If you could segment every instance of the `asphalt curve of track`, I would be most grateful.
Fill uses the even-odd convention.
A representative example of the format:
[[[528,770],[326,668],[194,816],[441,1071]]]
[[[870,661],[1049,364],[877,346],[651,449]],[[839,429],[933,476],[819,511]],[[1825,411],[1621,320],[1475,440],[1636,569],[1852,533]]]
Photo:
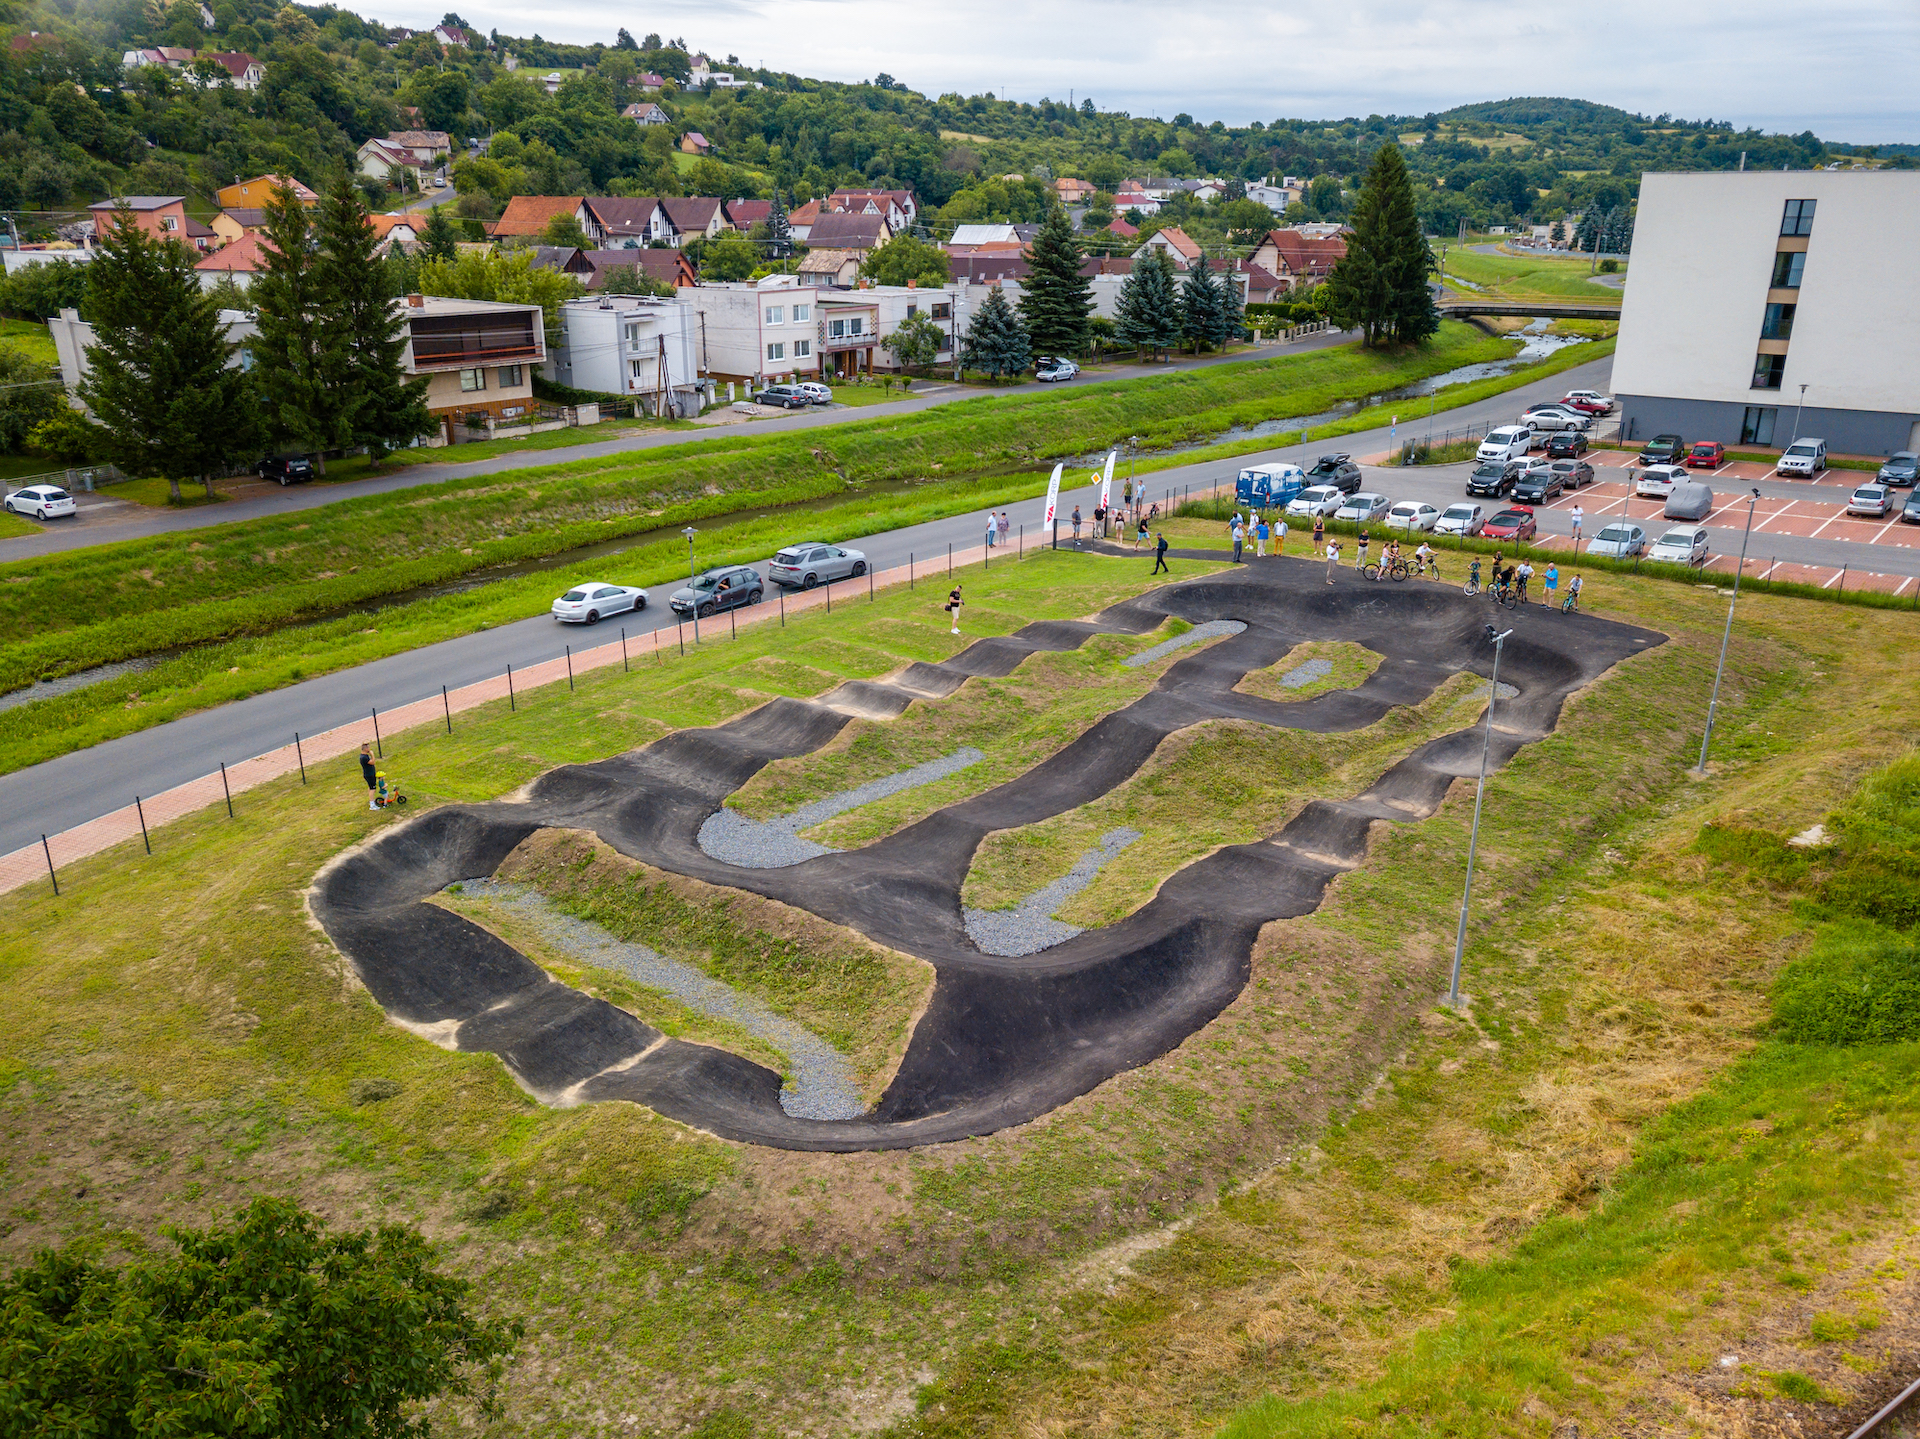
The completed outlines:
[[[1230,1004],[1249,979],[1252,948],[1264,923],[1313,912],[1331,880],[1362,861],[1373,823],[1415,823],[1435,812],[1455,780],[1479,772],[1481,725],[1429,740],[1350,800],[1314,801],[1268,839],[1219,849],[1179,870],[1132,916],[1022,959],[983,955],[966,936],[959,894],[977,847],[991,831],[1029,825],[1088,803],[1131,777],[1169,734],[1211,719],[1236,719],[1320,733],[1356,730],[1426,696],[1455,672],[1489,673],[1488,603],[1442,587],[1368,583],[1344,573],[1329,587],[1318,564],[1268,561],[1153,591],[1082,622],[1044,621],[880,680],[847,682],[813,700],[777,699],[718,727],[683,730],[609,760],[551,770],[510,801],[444,807],[402,823],[323,868],[308,895],[310,910],[393,1020],[452,1049],[496,1053],[523,1087],[549,1105],[625,1099],[727,1139],[801,1151],[888,1149],[954,1141],[1026,1122],[1175,1047]],[[832,1122],[791,1117],[779,1106],[780,1075],[721,1049],[670,1039],[623,1010],[563,985],[490,932],[426,900],[452,882],[491,874],[525,838],[546,827],[588,830],[633,860],[791,904],[931,963],[937,982],[893,1080],[868,1115]],[[701,823],[766,763],[819,750],[854,718],[895,719],[915,702],[939,702],[974,677],[1008,675],[1035,652],[1072,650],[1096,634],[1145,635],[1168,619],[1242,621],[1246,630],[1172,664],[1150,693],[1100,719],[1074,741],[1012,781],[946,807],[870,845],[773,870],[739,868],[708,857],[696,842]],[[1500,674],[1519,694],[1500,703],[1489,760],[1496,767],[1551,731],[1568,696],[1664,635],[1596,617],[1525,608],[1496,614],[1511,627]],[[1384,658],[1362,686],[1288,704],[1239,693],[1233,686],[1306,640],[1355,640]]]

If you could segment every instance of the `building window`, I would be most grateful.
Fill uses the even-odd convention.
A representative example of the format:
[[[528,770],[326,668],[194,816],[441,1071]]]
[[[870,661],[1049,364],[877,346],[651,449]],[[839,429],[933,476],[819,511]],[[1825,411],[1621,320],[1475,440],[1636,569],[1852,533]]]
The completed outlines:
[[[950,320],[952,316],[952,307],[950,303],[936,303],[931,306],[930,313],[931,318],[936,321]]]
[[[769,325],[779,325],[784,323],[784,306],[770,306],[765,308],[765,323]]]
[[[776,342],[766,345],[766,357],[769,362],[785,360],[785,343]]]
[[[646,362],[638,358],[630,360],[630,370],[631,378],[637,381],[645,378],[644,369]]]
[[[792,308],[792,318],[795,323],[806,323],[810,318],[811,305],[807,304],[795,304]]]
[[[1810,235],[1816,203],[1813,199],[1786,200],[1780,234],[1788,236],[1803,236]]]
[[[906,318],[911,319],[918,313],[918,308],[916,304],[910,303],[906,306]]]
[[[459,384],[462,392],[475,392],[484,391],[486,387],[485,372],[483,368],[473,368],[459,370]]]
[[[161,218],[161,224],[163,229],[170,232],[178,229],[178,222],[176,218],[171,216],[165,216]]]
[[[1762,354],[1757,357],[1751,387],[1755,389],[1777,389],[1781,388],[1787,356]]]
[[[642,336],[642,327],[637,324],[628,324],[624,327],[626,347],[633,351],[640,348]]]
[[[794,342],[793,348],[794,358],[799,359],[810,357],[811,353],[811,342],[807,340],[801,340]]]
[[[854,316],[847,321],[847,335],[852,336],[860,336],[863,332],[863,318]]]
[[[1769,303],[1765,308],[1762,334],[1761,338],[1784,340],[1790,338],[1797,305],[1789,303]]]
[[[828,337],[835,339],[844,338],[846,331],[846,323],[844,319],[835,319],[828,322]]]
[[[1741,433],[1741,443],[1768,446],[1772,444],[1778,412],[1777,407],[1762,407],[1751,406],[1745,407]]]
[[[1777,253],[1771,284],[1771,288],[1800,288],[1806,255],[1805,250]]]
[[[522,366],[516,365],[498,367],[498,383],[500,388],[507,389],[518,387],[522,382]]]

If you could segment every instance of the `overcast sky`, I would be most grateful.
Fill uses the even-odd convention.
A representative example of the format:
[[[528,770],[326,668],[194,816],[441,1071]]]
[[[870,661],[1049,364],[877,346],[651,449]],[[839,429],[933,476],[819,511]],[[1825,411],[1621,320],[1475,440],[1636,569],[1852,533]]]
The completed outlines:
[[[1021,101],[1093,97],[1099,107],[1167,118],[1184,110],[1203,122],[1407,114],[1517,95],[1565,95],[1655,115],[1716,119],[1848,143],[1920,142],[1920,3],[1911,0],[1614,0],[1597,7],[1529,0],[1358,0],[1346,5],[1263,6],[1239,0],[1190,0],[1173,6],[1134,0],[1076,0],[1050,5],[1024,0],[973,0],[953,8],[891,0],[672,0],[639,8],[599,0],[559,0],[533,9],[461,5],[461,16],[478,28],[578,43],[610,40],[618,27],[682,38],[695,50],[821,79],[857,82],[884,71],[925,94],[994,92]],[[443,6],[370,10],[388,24],[437,23]]]

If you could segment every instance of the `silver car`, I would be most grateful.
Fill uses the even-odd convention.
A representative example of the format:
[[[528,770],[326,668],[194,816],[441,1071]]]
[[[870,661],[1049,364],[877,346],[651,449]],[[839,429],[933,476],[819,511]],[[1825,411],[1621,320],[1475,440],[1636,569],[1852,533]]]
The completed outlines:
[[[1708,532],[1700,526],[1681,526],[1670,529],[1653,546],[1646,557],[1652,560],[1698,566],[1706,563],[1709,556]]]
[[[1485,522],[1485,507],[1475,504],[1455,504],[1447,508],[1439,517],[1432,528],[1435,533],[1471,536],[1480,534]]]
[[[1847,514],[1884,518],[1894,506],[1891,490],[1885,485],[1876,483],[1861,486],[1854,490],[1846,507]]]
[[[830,387],[823,383],[815,382],[798,382],[793,387],[806,396],[812,403],[823,405],[833,403],[833,393]]]
[[[1436,507],[1421,502],[1403,501],[1393,506],[1386,515],[1385,523],[1387,527],[1411,532],[1432,531],[1440,517],[1440,513]]]
[[[572,587],[553,603],[551,610],[557,621],[592,625],[609,616],[644,609],[647,602],[647,591],[643,588],[614,585],[602,582],[586,582]]]
[[[1647,547],[1646,531],[1637,524],[1615,523],[1605,526],[1587,545],[1586,553],[1593,556],[1607,556],[1627,558],[1643,554]]]
[[[770,581],[788,588],[811,589],[820,583],[865,575],[867,568],[866,556],[861,551],[843,548],[822,542],[807,542],[782,549],[771,561],[768,570]]]
[[[1374,492],[1359,491],[1348,498],[1335,513],[1335,518],[1341,520],[1367,522],[1378,520],[1392,507],[1388,496]]]
[[[1344,505],[1346,498],[1344,492],[1336,486],[1326,485],[1316,485],[1304,490],[1286,505],[1286,514],[1290,517],[1310,518],[1331,516]]]

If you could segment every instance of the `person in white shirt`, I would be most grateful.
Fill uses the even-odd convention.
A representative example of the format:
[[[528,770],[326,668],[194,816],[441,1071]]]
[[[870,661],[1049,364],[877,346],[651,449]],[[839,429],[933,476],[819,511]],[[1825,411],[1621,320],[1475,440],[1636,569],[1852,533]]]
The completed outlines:
[[[1572,529],[1573,545],[1577,551],[1581,536],[1584,514],[1583,507],[1576,502],[1569,513]]]
[[[1325,552],[1328,565],[1326,583],[1330,585],[1335,583],[1335,575],[1340,559],[1340,547],[1337,541],[1329,541]]]
[[[1423,541],[1416,551],[1416,559],[1418,563],[1418,573],[1424,576],[1430,566],[1435,574],[1438,578],[1438,569],[1436,561],[1436,555],[1427,542]]]

